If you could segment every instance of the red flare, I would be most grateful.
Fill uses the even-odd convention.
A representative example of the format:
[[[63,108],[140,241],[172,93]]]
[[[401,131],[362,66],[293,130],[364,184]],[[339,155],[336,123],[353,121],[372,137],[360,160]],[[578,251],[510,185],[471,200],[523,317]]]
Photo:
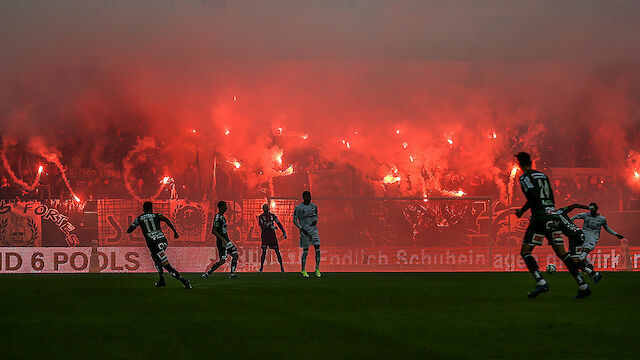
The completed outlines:
[[[516,177],[515,176],[518,170],[518,166],[516,165],[514,165],[512,169],[510,174],[510,178]]]
[[[386,184],[392,184],[401,181],[401,177],[395,176],[391,174],[387,174],[383,179],[383,182]]]

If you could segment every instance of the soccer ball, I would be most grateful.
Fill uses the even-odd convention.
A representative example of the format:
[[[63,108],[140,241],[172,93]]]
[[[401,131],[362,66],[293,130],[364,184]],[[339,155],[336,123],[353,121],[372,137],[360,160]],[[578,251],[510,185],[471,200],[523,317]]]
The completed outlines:
[[[555,273],[557,269],[555,265],[553,264],[548,264],[546,269],[547,273],[551,274]]]

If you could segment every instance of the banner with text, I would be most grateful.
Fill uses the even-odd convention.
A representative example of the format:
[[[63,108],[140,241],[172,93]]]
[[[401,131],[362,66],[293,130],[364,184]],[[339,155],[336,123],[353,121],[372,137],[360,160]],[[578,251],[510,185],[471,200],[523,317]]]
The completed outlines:
[[[321,267],[324,271],[358,272],[363,271],[388,272],[418,272],[515,271],[526,271],[526,267],[516,248],[480,248],[476,247],[444,248],[410,248],[326,248],[322,250]],[[74,273],[97,272],[115,273],[124,272],[156,272],[147,249],[143,247],[102,247],[93,249],[89,247],[62,248],[57,247],[0,247],[0,273]],[[638,271],[640,263],[640,248],[600,247],[591,254],[590,259],[596,269],[607,271]],[[218,260],[217,248],[213,247],[170,247],[167,252],[170,261],[175,268],[182,272],[202,272]],[[259,268],[261,248],[241,248],[238,271],[245,272],[254,272]],[[297,248],[281,249],[286,271],[299,271],[301,250]],[[565,269],[550,248],[539,248],[534,253],[542,269],[552,262],[561,270]],[[270,251],[265,264],[265,271],[279,271],[275,254]],[[219,272],[228,271],[228,263]],[[312,259],[308,266],[314,266]]]

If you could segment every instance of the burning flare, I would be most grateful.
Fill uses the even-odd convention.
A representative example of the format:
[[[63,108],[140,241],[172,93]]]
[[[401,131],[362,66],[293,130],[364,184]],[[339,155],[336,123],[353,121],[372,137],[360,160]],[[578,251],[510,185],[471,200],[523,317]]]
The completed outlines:
[[[239,169],[241,166],[240,162],[235,159],[232,159],[227,162],[231,164],[236,168],[234,169]]]
[[[461,189],[457,191],[442,190],[442,192],[446,195],[456,197],[462,197],[468,194]]]
[[[383,178],[383,182],[386,184],[392,184],[401,181],[401,177],[392,175],[393,174],[388,174]]]

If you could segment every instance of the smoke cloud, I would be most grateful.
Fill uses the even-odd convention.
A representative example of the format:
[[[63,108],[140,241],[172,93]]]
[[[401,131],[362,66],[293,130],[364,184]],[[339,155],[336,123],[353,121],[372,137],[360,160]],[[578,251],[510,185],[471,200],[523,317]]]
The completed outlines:
[[[248,194],[265,187],[273,193],[273,179],[327,166],[355,168],[355,175],[377,195],[505,195],[515,151],[531,151],[539,166],[570,167],[604,167],[632,186],[636,163],[640,125],[640,85],[639,3],[632,1],[479,1],[263,1],[209,1],[180,3],[171,1],[113,1],[3,2],[0,6],[0,123],[6,152],[23,143],[33,155],[55,154],[61,165],[89,161],[92,167],[121,169],[130,194],[136,177],[149,177],[146,198],[155,192],[164,176],[178,177],[199,155],[202,182],[208,183],[215,156],[219,170]]]

